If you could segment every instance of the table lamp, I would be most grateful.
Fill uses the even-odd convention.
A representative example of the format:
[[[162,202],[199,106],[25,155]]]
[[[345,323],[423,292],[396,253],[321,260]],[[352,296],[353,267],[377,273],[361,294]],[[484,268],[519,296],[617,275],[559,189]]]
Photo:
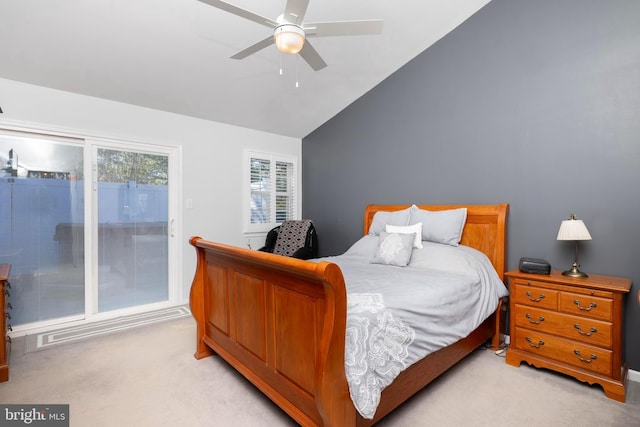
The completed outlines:
[[[578,278],[585,278],[589,276],[577,268],[579,267],[578,260],[578,241],[583,240],[591,240],[592,238],[583,221],[581,220],[577,220],[573,212],[567,220],[562,221],[557,237],[557,240],[571,241],[575,241],[575,259],[570,270],[567,270],[562,273],[563,275]]]

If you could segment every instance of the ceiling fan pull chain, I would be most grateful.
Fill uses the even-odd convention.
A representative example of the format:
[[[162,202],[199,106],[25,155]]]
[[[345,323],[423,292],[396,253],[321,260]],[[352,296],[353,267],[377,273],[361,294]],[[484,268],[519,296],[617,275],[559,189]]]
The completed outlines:
[[[297,89],[299,87],[298,74],[298,55],[296,55],[295,64],[295,70],[296,80],[295,85]]]

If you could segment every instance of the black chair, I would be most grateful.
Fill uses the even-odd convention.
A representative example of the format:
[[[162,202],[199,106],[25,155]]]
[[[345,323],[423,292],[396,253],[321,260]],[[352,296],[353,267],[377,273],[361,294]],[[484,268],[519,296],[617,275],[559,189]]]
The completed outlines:
[[[270,230],[266,237],[265,245],[258,251],[268,252],[300,259],[309,259],[318,257],[318,242],[316,230],[311,220],[292,220],[288,221],[284,221],[281,225]]]

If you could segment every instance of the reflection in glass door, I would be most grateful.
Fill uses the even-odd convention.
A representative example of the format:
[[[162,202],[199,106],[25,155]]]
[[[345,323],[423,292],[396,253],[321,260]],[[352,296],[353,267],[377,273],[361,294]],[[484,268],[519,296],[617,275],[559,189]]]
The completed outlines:
[[[168,155],[101,148],[97,148],[96,186],[97,192],[97,257],[98,261],[97,312],[103,312],[165,301],[169,299],[169,259],[168,221],[169,215],[168,194],[169,182]]]
[[[85,283],[83,141],[60,141],[64,138],[49,139],[7,134],[0,134],[0,263],[12,264],[11,277],[11,322],[14,326],[42,322],[60,318],[83,318],[85,311]]]

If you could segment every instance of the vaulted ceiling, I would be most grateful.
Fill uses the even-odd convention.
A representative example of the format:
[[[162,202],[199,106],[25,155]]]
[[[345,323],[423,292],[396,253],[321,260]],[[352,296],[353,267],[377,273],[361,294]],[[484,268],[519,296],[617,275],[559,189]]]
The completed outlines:
[[[0,77],[47,87],[298,138],[304,137],[452,30],[486,4],[489,0],[346,0],[310,0],[304,20],[317,22],[367,19],[384,19],[383,33],[378,35],[312,38],[313,46],[329,66],[315,72],[297,55],[284,55],[272,45],[242,60],[229,59],[233,54],[269,36],[271,29],[194,0],[0,0]],[[226,0],[235,5],[272,19],[283,13],[287,0]],[[0,92],[0,105],[6,112],[11,107],[3,104]]]

